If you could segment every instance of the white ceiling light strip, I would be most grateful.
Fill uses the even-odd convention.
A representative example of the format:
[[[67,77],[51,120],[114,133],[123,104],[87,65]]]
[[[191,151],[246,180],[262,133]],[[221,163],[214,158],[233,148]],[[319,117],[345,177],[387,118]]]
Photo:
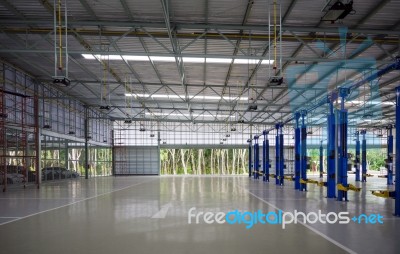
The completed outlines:
[[[234,101],[238,100],[242,101],[246,101],[249,99],[246,97],[239,97],[241,98],[236,97],[222,96],[224,97],[218,96],[205,96],[201,95],[191,96],[189,94],[189,99],[194,100],[218,100],[223,99],[229,101]],[[155,94],[151,95],[147,94],[139,94],[125,93],[125,97],[129,97],[152,98],[159,98],[178,99],[182,99],[186,97],[183,95],[173,95]]]
[[[154,62],[175,62],[175,57],[159,56],[146,56],[124,55],[103,55],[81,54],[85,59],[94,60],[104,59],[115,60],[137,61],[149,61],[149,59]],[[215,58],[193,57],[182,57],[184,63],[204,63],[229,64],[232,62],[232,58]],[[262,59],[235,59],[233,64],[247,64],[251,61],[258,61]],[[261,64],[266,65],[270,65],[275,62],[272,60],[262,60]]]
[[[191,116],[189,114],[173,113],[150,113],[146,112],[145,115],[160,116],[170,116],[183,117],[187,117]],[[230,118],[234,118],[234,116],[230,115],[217,115],[217,116],[209,114],[192,114],[193,117],[199,117],[216,118],[214,117],[220,118],[224,118],[228,117]]]

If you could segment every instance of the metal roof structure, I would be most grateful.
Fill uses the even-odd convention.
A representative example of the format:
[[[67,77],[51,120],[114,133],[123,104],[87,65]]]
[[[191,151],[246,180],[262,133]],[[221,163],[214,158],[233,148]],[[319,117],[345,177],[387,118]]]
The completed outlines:
[[[320,21],[327,1],[285,0],[276,1],[270,0],[111,0],[61,0],[67,7],[68,22],[63,23],[67,26],[68,54],[68,76],[71,81],[70,86],[57,88],[91,107],[110,106],[109,110],[104,112],[112,119],[122,119],[210,123],[225,123],[242,121],[246,123],[269,125],[285,120],[298,109],[317,100],[334,88],[361,78],[393,62],[400,51],[400,0],[365,1],[355,0],[353,5],[354,11],[342,20],[334,23]],[[54,28],[54,6],[58,1],[0,0],[0,58],[26,71],[42,82],[53,83],[55,57],[54,50],[57,35]],[[367,114],[382,124],[382,119],[390,121],[394,119],[394,90],[400,79],[400,72],[394,71],[363,87],[350,96],[348,103],[352,118],[365,125],[372,124],[361,120]],[[271,76],[283,77],[283,83],[278,86],[270,85]],[[313,117],[318,118],[327,109],[319,107]],[[257,110],[248,110],[251,105],[257,105]],[[319,125],[323,121],[309,120]]]

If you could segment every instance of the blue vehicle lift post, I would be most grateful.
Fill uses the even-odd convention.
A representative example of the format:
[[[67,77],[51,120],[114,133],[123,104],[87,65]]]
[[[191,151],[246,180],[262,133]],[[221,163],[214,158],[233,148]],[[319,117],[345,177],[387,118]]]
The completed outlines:
[[[394,215],[396,216],[400,216],[400,86],[396,88],[396,122],[395,126],[396,130],[396,159],[395,161],[396,165],[395,184],[395,210]]]
[[[300,113],[296,112],[295,115],[295,137],[294,135],[295,143],[295,171],[294,186],[296,190],[299,190],[300,188],[300,182],[301,174],[300,176],[301,168],[301,162],[300,164],[301,158],[301,151],[300,132],[300,125],[299,121],[300,117]]]
[[[361,130],[361,133],[363,137],[362,141],[361,152],[361,164],[362,182],[366,182],[367,180],[367,163],[366,156],[367,152],[366,139],[366,130]]]
[[[263,131],[264,138],[263,145],[263,181],[268,182],[269,182],[269,170],[270,166],[269,157],[269,143],[268,136],[269,132],[267,131]]]
[[[323,147],[322,143],[323,143],[321,140],[320,149],[320,160],[319,164],[320,178],[323,178]]]
[[[253,168],[254,179],[259,179],[259,146],[258,141],[259,137],[257,136],[258,135],[254,136],[254,147],[253,151],[254,155],[254,170]]]
[[[307,112],[305,111],[301,111],[302,124],[301,127],[301,159],[300,163],[301,167],[300,166],[301,172],[301,180],[306,181],[307,181],[307,132],[306,128],[305,119]],[[300,186],[300,191],[307,191],[307,184],[305,183],[301,183]]]
[[[389,125],[387,128],[387,145],[388,143],[387,152],[387,157],[385,161],[387,172],[387,185],[393,185],[393,142],[392,125]]]
[[[280,131],[279,138],[279,183],[280,185],[284,185],[284,167],[285,169],[284,160],[284,139],[283,128],[283,124],[279,124],[279,133]]]
[[[339,94],[341,98],[341,107],[339,112],[338,145],[338,171],[337,184],[348,188],[347,169],[348,160],[347,149],[347,136],[348,114],[345,108],[345,98],[349,95],[350,89],[348,88],[339,88]],[[338,188],[338,192],[337,201],[348,201],[347,192]]]
[[[327,122],[328,123],[327,130],[328,137],[327,144],[327,198],[335,198],[336,189],[335,178],[336,177],[335,172],[336,157],[335,156],[335,116],[333,108],[333,101],[329,100],[329,112]]]
[[[249,171],[249,177],[253,176],[252,175],[252,141],[253,140],[249,139],[247,141],[249,144],[248,148],[249,154],[249,158],[248,156],[249,160],[248,165],[249,169],[248,167]]]
[[[356,144],[355,159],[354,164],[355,162],[355,182],[360,181],[360,146],[359,131],[357,131],[355,132],[356,140]]]
[[[276,144],[275,149],[276,161],[275,166],[275,179],[276,185],[278,185],[280,184],[279,177],[280,159],[280,147],[279,140],[280,142],[279,135],[279,124],[276,124],[276,128],[275,126],[276,131],[276,135],[275,140]]]

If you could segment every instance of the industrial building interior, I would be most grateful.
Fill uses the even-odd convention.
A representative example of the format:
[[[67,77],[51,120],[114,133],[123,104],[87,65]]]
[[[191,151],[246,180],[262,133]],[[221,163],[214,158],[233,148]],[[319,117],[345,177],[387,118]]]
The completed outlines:
[[[395,151],[400,148],[399,124],[400,114],[400,0],[145,0],[0,0],[0,223],[0,247],[2,253],[267,253],[400,253],[400,174],[395,174],[400,160]]]

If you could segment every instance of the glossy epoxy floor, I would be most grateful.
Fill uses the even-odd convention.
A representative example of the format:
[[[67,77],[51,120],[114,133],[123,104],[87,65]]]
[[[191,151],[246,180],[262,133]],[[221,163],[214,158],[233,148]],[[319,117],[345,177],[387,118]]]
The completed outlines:
[[[308,253],[400,253],[400,219],[392,216],[394,201],[373,196],[367,190],[386,188],[385,179],[369,178],[368,183],[359,185],[364,188],[362,192],[349,194],[350,202],[339,202],[325,198],[325,189],[311,184],[307,192],[293,191],[293,183],[288,181],[284,187],[251,179],[245,176],[227,177],[193,176],[179,177],[142,177],[109,177],[86,180],[77,180],[44,184],[39,191],[32,187],[24,190],[16,188],[0,194],[0,253],[128,253]],[[292,224],[283,229],[280,225],[258,224],[247,230],[244,225],[188,223],[188,210],[196,206],[196,211],[227,212],[232,210],[249,211],[262,210],[264,213],[275,210],[313,212],[320,210],[326,213],[333,211],[347,211],[351,214],[357,215],[361,213],[379,213],[384,216],[384,225],[376,225],[351,223],[347,225],[328,225],[319,223],[310,225]]]

